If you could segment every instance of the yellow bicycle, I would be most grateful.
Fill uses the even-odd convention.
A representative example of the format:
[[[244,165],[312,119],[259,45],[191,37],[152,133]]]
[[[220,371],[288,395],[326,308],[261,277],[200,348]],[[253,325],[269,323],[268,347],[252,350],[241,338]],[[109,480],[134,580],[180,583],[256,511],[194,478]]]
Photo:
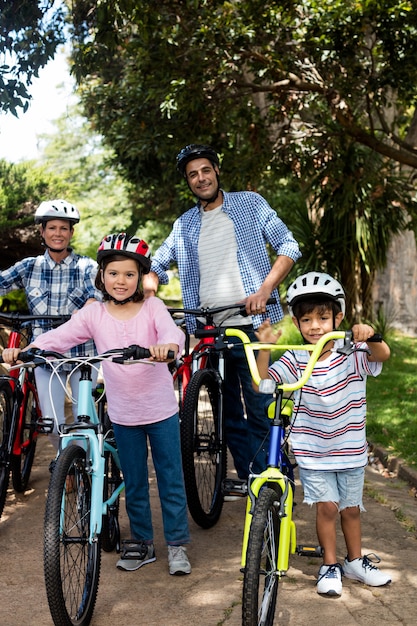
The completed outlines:
[[[297,554],[307,556],[322,556],[321,546],[307,546],[297,544],[296,528],[293,516],[294,477],[293,468],[288,456],[287,437],[286,430],[290,423],[292,411],[292,402],[286,398],[287,394],[302,388],[310,377],[314,367],[326,343],[332,340],[344,339],[344,344],[338,351],[348,355],[356,350],[351,331],[335,331],[325,334],[316,345],[284,345],[253,343],[244,332],[237,329],[227,329],[226,336],[238,337],[243,344],[253,379],[263,392],[275,395],[274,403],[269,407],[269,416],[271,420],[268,463],[267,469],[260,474],[250,474],[248,481],[248,495],[245,520],[241,563],[244,576],[242,606],[242,626],[273,626],[279,583],[288,571],[290,554]],[[311,351],[307,366],[297,382],[289,384],[278,384],[270,379],[261,381],[256,362],[255,352],[262,349],[275,350]],[[371,339],[381,341],[380,336],[375,336]]]

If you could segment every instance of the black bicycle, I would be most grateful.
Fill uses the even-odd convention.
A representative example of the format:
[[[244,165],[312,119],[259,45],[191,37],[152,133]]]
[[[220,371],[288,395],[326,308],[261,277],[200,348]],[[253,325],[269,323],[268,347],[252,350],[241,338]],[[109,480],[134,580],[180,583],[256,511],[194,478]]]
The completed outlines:
[[[194,521],[203,528],[210,528],[218,521],[223,507],[224,497],[229,491],[228,484],[233,484],[232,492],[240,487],[233,481],[227,479],[227,451],[223,410],[223,384],[225,372],[225,355],[230,347],[225,339],[225,324],[227,318],[239,314],[246,317],[245,304],[236,303],[219,307],[195,309],[169,308],[171,315],[191,315],[205,320],[203,327],[195,329],[195,337],[198,341],[194,347],[190,349],[190,338],[184,326],[187,337],[185,354],[177,363],[173,376],[175,385],[179,394],[182,460],[188,508]],[[213,321],[217,313],[230,312],[220,326]],[[242,484],[243,491],[239,495],[246,495],[246,481],[236,481]],[[273,304],[277,301],[272,297],[266,304]]]

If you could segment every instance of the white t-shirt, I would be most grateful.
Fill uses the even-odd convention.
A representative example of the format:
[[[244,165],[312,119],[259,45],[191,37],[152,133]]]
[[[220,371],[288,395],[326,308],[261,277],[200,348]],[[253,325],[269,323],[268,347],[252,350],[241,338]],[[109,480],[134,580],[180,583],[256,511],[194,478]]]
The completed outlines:
[[[370,362],[365,352],[358,351],[348,357],[333,351],[326,358],[316,364],[310,378],[295,400],[296,409],[294,414],[290,437],[292,448],[299,466],[307,469],[337,471],[364,467],[367,463],[367,446],[365,426],[366,420],[366,376],[376,376],[382,371],[382,364],[378,362]],[[286,351],[281,358],[269,367],[269,374],[275,381],[293,383],[300,378],[306,367],[310,354],[306,351]],[[342,341],[335,341],[335,349],[341,346]],[[361,348],[365,348],[367,344],[362,344]]]
[[[238,252],[235,231],[233,222],[222,210],[222,206],[209,211],[201,211],[202,220],[198,247],[200,278],[199,296],[201,307],[215,307],[239,302],[244,300],[246,296],[244,289],[237,258]],[[222,323],[227,317],[227,326],[239,326],[251,323],[251,318],[236,315],[229,317],[231,312],[225,312],[215,316],[216,324]]]

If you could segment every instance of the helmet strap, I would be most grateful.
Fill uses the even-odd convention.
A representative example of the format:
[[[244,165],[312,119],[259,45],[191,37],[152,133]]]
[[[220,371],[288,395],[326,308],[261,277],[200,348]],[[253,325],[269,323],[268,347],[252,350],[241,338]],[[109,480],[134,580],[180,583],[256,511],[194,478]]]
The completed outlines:
[[[130,296],[130,297],[124,300],[118,300],[112,296],[107,293],[108,299],[115,303],[117,305],[123,305],[133,301],[134,297],[135,296]]]

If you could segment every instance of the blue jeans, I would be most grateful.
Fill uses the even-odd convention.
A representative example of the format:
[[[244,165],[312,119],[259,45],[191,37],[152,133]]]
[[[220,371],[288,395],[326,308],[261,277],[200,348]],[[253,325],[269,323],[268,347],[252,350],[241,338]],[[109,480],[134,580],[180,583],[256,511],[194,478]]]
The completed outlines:
[[[176,414],[163,421],[145,425],[127,426],[113,424],[114,432],[119,453],[125,484],[125,492],[126,508],[130,523],[132,539],[144,541],[148,543],[153,542],[153,528],[149,494],[148,459],[148,438],[150,445],[153,462],[155,468],[162,513],[165,540],[168,545],[182,545],[190,541],[187,513],[187,508],[181,458],[179,420],[179,416]]]
[[[247,478],[251,461],[253,472],[258,473],[264,470],[267,465],[269,437],[270,421],[267,416],[267,407],[271,400],[271,396],[259,393],[253,390],[252,380],[243,347],[237,347],[226,351],[225,359],[224,406],[226,441],[233,458],[238,477],[243,479]],[[256,341],[256,337],[253,331],[245,328],[246,332],[252,341]],[[236,338],[230,336],[227,340],[236,343],[240,341]],[[242,403],[241,395],[243,395],[246,412],[246,420]]]

